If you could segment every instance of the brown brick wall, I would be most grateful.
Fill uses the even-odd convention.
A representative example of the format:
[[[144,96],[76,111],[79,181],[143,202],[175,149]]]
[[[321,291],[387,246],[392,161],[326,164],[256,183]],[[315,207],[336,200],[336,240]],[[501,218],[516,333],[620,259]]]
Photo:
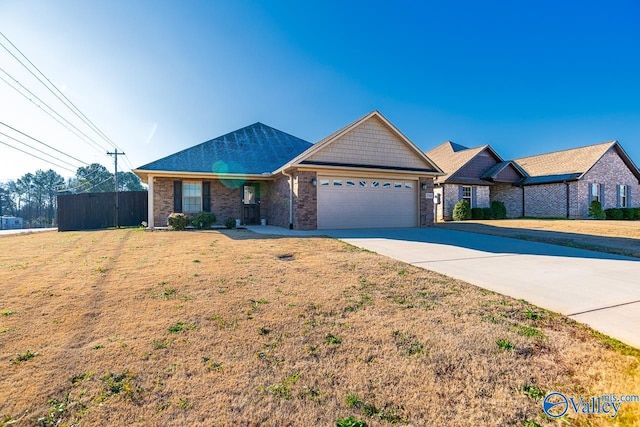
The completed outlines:
[[[563,183],[548,184],[529,186],[524,187],[525,191],[525,199],[524,216],[541,217],[566,217],[567,211],[567,186]]]
[[[441,220],[449,221],[453,219],[453,210],[456,204],[460,199],[460,189],[461,185],[453,184],[444,184],[440,186],[440,192],[444,191],[444,197],[441,196],[441,203],[438,207],[438,219]],[[490,186],[472,186],[475,190],[475,194],[476,198],[475,203],[475,207],[490,207]]]
[[[313,230],[317,229],[317,187],[313,186],[312,180],[317,179],[317,174],[314,172],[298,171],[293,174],[294,180],[294,200],[293,225],[294,229],[307,230]]]
[[[218,224],[224,224],[227,218],[240,219],[241,217],[241,208],[242,188],[229,188],[224,183],[219,180],[211,180],[211,211],[216,215]]]
[[[268,192],[262,197],[261,210],[261,216],[263,207],[263,206],[267,207],[263,217],[267,220],[267,224],[287,228],[289,227],[289,178],[285,176],[281,176],[268,184]]]
[[[211,211],[216,215],[218,224],[223,224],[226,219],[230,217],[234,218],[240,218],[241,206],[241,189],[237,188],[229,188],[223,184],[220,180],[210,180],[211,186]],[[173,182],[179,179],[165,178],[155,178],[154,183],[154,218],[155,226],[160,227],[166,226],[167,222],[167,218],[173,211]]]
[[[165,227],[167,224],[167,218],[173,211],[173,179],[167,178],[154,178],[153,188],[154,224],[157,227]]]
[[[499,201],[504,202],[508,218],[516,218],[522,216],[522,188],[513,186],[510,184],[494,184],[490,190],[490,201]]]
[[[419,227],[429,227],[434,225],[434,199],[432,198],[427,199],[425,195],[428,193],[434,194],[434,185],[433,178],[425,178],[423,177],[419,179],[418,187],[419,205],[420,212],[419,213],[420,218]],[[423,191],[422,186],[426,184],[427,189]]]
[[[590,202],[589,193],[589,183],[593,183],[604,184],[604,204],[603,208],[612,208],[616,207],[617,199],[616,197],[617,185],[625,185],[629,186],[631,197],[631,207],[640,207],[640,187],[638,180],[624,163],[615,150],[609,150],[594,166],[585,176],[582,181],[581,192],[583,195],[578,206],[579,212],[583,217],[587,215]]]

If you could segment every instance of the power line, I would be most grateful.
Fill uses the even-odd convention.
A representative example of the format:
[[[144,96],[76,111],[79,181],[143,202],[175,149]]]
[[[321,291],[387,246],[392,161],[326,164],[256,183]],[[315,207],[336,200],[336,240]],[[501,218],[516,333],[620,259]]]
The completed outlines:
[[[59,100],[98,135],[115,147],[117,149],[124,150],[116,144],[99,128],[65,95],[58,88],[18,47],[9,40],[7,36],[0,32],[0,34],[26,61],[50,84],[48,85],[30,69],[17,57],[0,41],[0,45],[33,76]],[[126,157],[125,162],[131,169],[133,168]],[[51,86],[55,89],[57,93],[51,90]]]
[[[12,84],[1,76],[0,79],[2,80],[28,100],[48,114],[66,128],[80,138],[80,139],[89,144],[93,143],[93,147],[99,151],[103,151],[106,149],[103,147],[94,140],[79,129],[56,111],[40,98],[23,85],[16,79],[0,67],[0,71],[15,81],[18,85],[44,105],[69,125],[68,127],[49,112],[44,109],[34,101],[23,93]],[[74,128],[79,133],[85,137],[85,138],[80,137],[76,132],[72,131],[69,127],[70,126]]]
[[[64,160],[58,158],[44,151],[30,145],[20,140],[5,133],[0,131],[0,135],[2,135],[15,141],[31,149],[50,157],[69,166],[78,168],[77,167],[77,166],[70,163]]]
[[[67,189],[71,191],[75,191],[79,189],[81,189],[80,193],[81,192],[88,192],[93,189],[107,182],[112,179],[114,178],[109,173],[109,177],[98,183],[94,184],[90,182],[88,182],[82,183],[74,187],[69,186]],[[84,188],[81,187],[86,187]]]
[[[42,158],[32,153],[30,153],[19,148],[13,146],[7,143],[0,140],[0,144],[2,144],[6,146],[21,152],[30,156],[34,157],[47,163],[55,166],[73,173],[75,173],[76,172],[68,168],[57,164],[48,160]]]
[[[68,157],[84,165],[88,165],[88,163],[74,157],[55,148],[50,145],[45,143],[40,140],[33,137],[7,124],[1,121],[0,120],[0,125],[2,125],[40,144],[45,146],[50,149],[55,151]]]

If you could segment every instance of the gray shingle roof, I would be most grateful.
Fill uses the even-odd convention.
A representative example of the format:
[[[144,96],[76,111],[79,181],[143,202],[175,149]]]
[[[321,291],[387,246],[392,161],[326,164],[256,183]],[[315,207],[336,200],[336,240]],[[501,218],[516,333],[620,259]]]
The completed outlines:
[[[570,174],[583,174],[589,170],[604,154],[608,150],[617,143],[615,141],[603,143],[571,149],[559,151],[515,159],[515,161],[529,176],[563,175]]]
[[[142,166],[137,170],[158,171],[215,173],[244,174],[256,174],[271,173],[313,145],[308,142],[258,122],[252,125],[240,129]]]
[[[521,180],[516,184],[520,185],[533,185],[555,183],[570,181],[576,180],[580,178],[581,173],[568,173],[566,174],[544,175],[540,176],[526,177]]]

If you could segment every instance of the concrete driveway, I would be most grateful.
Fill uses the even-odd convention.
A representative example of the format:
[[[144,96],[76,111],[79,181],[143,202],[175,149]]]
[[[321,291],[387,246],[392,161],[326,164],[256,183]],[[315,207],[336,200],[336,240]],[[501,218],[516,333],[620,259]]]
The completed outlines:
[[[322,233],[349,243],[408,263],[444,274],[511,297],[524,299],[536,305],[566,315],[595,329],[640,349],[640,259],[534,242],[435,228],[419,229],[337,230]]]

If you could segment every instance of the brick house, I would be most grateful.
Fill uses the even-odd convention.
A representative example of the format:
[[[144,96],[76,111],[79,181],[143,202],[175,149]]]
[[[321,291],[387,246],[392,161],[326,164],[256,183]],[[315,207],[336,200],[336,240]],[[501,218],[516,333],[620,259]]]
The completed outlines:
[[[174,212],[194,213],[205,211],[214,213],[221,224],[228,218],[238,219],[244,224],[259,224],[263,218],[268,224],[302,230],[340,228],[407,227],[428,226],[433,223],[433,178],[443,173],[438,167],[378,111],[373,111],[318,142],[313,144],[260,123],[254,124],[187,149],[135,169],[134,173],[148,184],[149,227],[164,226],[169,215]]]
[[[451,220],[453,208],[458,201],[466,198],[472,207],[488,207],[492,201],[504,202],[508,217],[548,217],[587,218],[589,206],[593,200],[600,200],[604,209],[618,207],[640,207],[640,171],[617,141],[609,142],[505,161],[488,145],[470,148],[448,141],[425,154],[443,169],[444,174],[435,178],[434,186],[436,213],[436,221]]]
[[[470,148],[448,141],[426,153],[443,171],[444,175],[436,177],[434,181],[435,207],[435,215],[436,221],[451,220],[454,206],[459,201],[463,199],[467,200],[472,208],[479,207],[489,207],[492,199],[491,195],[493,186],[502,186],[510,188],[515,183],[522,179],[524,175],[513,162],[505,161],[488,145]]]
[[[545,217],[588,218],[588,209],[593,200],[600,201],[604,209],[619,207],[640,207],[640,171],[617,141],[613,141],[517,159],[513,160],[526,176],[515,185],[492,187],[491,200],[500,200],[505,203],[508,217],[528,216],[535,217]]]

